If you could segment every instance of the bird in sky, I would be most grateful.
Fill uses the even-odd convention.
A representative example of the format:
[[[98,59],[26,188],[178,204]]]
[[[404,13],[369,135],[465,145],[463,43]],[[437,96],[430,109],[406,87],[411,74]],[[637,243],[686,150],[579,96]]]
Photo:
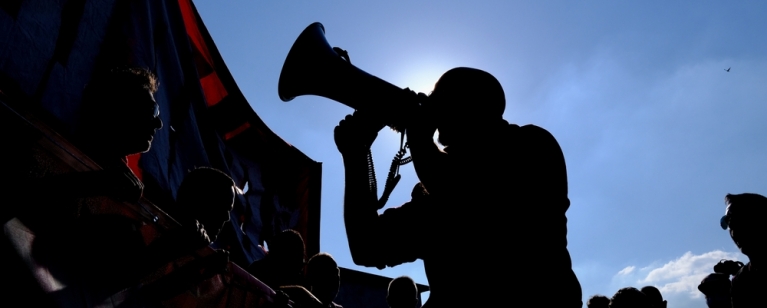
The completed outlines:
[[[731,68],[731,67],[724,70],[727,72],[729,72]]]

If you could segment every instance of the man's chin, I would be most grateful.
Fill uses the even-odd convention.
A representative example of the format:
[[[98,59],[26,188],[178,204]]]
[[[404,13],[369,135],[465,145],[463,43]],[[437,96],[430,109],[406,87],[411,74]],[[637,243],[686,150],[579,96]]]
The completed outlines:
[[[153,137],[151,137],[147,140],[144,140],[142,143],[142,149],[141,153],[145,153],[149,151],[151,148],[153,140]]]
[[[741,253],[749,257],[753,257],[754,251],[751,251],[753,250],[749,248],[751,247],[740,247],[740,249]]]
[[[149,143],[144,146],[139,147],[137,146],[129,150],[126,150],[127,153],[130,153],[126,155],[131,155],[147,153],[151,148],[151,143]]]

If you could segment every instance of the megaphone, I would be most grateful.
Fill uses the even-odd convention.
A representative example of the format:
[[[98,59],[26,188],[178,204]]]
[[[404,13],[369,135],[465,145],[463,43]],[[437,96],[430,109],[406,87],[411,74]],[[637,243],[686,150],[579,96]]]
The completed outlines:
[[[395,86],[352,65],[344,51],[339,48],[333,49],[325,38],[325,29],[321,23],[315,22],[307,27],[296,40],[286,58],[279,78],[278,93],[281,100],[287,102],[298,96],[305,95],[315,95],[324,97],[334,100],[357,110],[371,112],[379,116],[384,123],[396,130],[401,131],[406,128],[406,115],[419,106],[421,100],[415,92]]]

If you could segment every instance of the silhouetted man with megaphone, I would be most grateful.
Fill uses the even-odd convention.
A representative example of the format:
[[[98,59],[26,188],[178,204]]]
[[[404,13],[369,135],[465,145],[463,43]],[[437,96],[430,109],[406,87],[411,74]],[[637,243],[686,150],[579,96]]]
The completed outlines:
[[[336,144],[343,157],[346,177],[344,215],[350,249],[355,264],[382,268],[422,259],[430,286],[430,297],[425,307],[539,306],[556,307],[582,307],[581,288],[572,268],[566,240],[566,211],[570,204],[567,194],[567,180],[564,157],[558,143],[548,131],[533,125],[511,125],[502,118],[505,107],[505,95],[499,82],[486,71],[463,67],[449,70],[437,82],[433,91],[408,118],[406,132],[416,172],[421,182],[414,188],[412,200],[397,208],[389,208],[379,215],[375,191],[371,191],[368,178],[367,152],[384,123],[373,112],[358,112],[341,121],[335,130]],[[441,151],[433,140],[434,132],[439,131],[439,141],[445,148]]]

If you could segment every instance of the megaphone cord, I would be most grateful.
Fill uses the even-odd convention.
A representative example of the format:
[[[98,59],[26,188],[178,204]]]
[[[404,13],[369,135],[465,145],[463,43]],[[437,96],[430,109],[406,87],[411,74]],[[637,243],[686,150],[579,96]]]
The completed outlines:
[[[384,207],[390,195],[402,177],[399,173],[399,167],[406,164],[411,162],[412,160],[411,156],[405,157],[403,156],[407,154],[407,144],[404,140],[405,132],[401,132],[401,141],[399,150],[392,160],[382,196],[378,201],[378,210]]]
[[[377,190],[377,181],[375,173],[375,170],[373,162],[372,153],[370,149],[368,149],[367,154],[368,175],[369,187],[370,192],[374,195],[376,199],[378,199]]]

